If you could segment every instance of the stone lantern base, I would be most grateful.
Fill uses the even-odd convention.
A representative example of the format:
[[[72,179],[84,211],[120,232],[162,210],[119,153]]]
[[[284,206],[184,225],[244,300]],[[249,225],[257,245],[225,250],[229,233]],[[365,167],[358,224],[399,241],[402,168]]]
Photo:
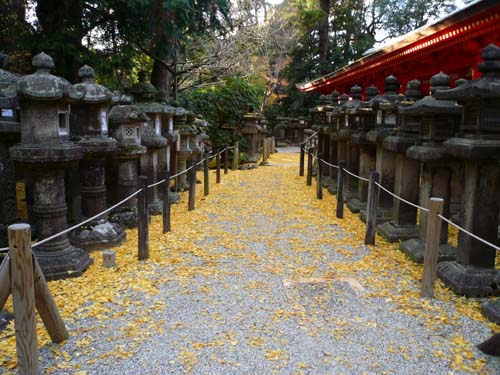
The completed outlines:
[[[392,221],[388,221],[377,226],[377,231],[383,238],[392,243],[400,240],[404,241],[409,239],[419,237],[419,232],[417,226],[413,224],[409,224],[405,225],[393,223]]]
[[[377,224],[381,224],[390,221],[392,218],[392,208],[385,208],[377,207],[377,215],[376,220]],[[361,220],[366,223],[367,214],[366,210],[366,206],[359,211]]]
[[[425,241],[419,238],[413,238],[400,243],[400,250],[417,263],[423,264],[424,260],[425,248]],[[438,258],[438,262],[448,261],[452,261],[456,259],[456,248],[448,244],[441,244],[439,249]]]
[[[125,230],[118,224],[109,222],[105,219],[92,223],[90,223],[70,233],[69,237],[72,244],[87,251],[101,250],[107,248],[117,246],[124,242],[126,238]]]
[[[363,202],[357,198],[353,197],[354,198],[350,198],[347,202],[347,206],[351,212],[355,213],[359,213],[361,209],[366,209],[366,206],[367,202]]]
[[[122,206],[113,211],[109,219],[110,222],[118,224],[125,228],[131,229],[132,228],[136,228],[138,224],[138,211],[137,207],[124,207]]]
[[[500,294],[498,287],[500,283],[500,270],[470,266],[465,266],[457,262],[451,262],[442,262],[438,264],[437,273],[439,278],[459,295],[465,295],[469,297],[481,297]]]
[[[37,252],[37,248],[33,249],[44,275],[47,280],[51,280],[64,279],[70,277],[79,277],[94,261],[88,256],[86,252],[81,249],[71,246],[68,242],[63,251],[51,252]],[[63,240],[67,242],[67,239]]]

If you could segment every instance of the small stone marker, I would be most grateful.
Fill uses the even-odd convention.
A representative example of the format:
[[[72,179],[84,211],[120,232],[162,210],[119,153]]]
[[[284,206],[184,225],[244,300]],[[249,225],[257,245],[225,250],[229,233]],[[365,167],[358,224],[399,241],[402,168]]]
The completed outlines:
[[[107,250],[103,251],[103,267],[108,268],[110,268],[115,267],[116,263],[115,261],[116,259],[115,255],[115,251],[111,250]]]

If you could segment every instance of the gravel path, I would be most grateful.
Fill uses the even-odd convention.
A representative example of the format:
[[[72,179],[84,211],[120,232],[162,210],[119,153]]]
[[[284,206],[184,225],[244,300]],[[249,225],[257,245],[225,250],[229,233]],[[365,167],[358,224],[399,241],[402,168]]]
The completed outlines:
[[[421,267],[411,264],[394,246],[379,241],[379,245],[370,248],[362,245],[362,225],[357,217],[349,214],[341,222],[334,217],[334,199],[328,194],[322,202],[314,199],[314,189],[306,187],[304,179],[297,176],[297,168],[275,166],[235,172],[223,177],[222,185],[212,186],[210,197],[199,199],[197,211],[186,213],[185,196],[175,209],[174,232],[161,236],[159,217],[153,218],[151,241],[152,259],[139,263],[134,258],[132,240],[117,250],[119,266],[114,275],[106,275],[98,263],[82,278],[50,284],[71,331],[71,339],[62,345],[44,344],[40,356],[44,373],[63,374],[338,374],[500,374],[500,360],[480,354],[473,346],[490,336],[492,327],[481,318],[475,301],[459,299],[439,284],[436,301],[419,299]],[[279,154],[270,159],[277,165],[297,164],[298,154]],[[70,303],[84,286],[89,289],[74,306]]]

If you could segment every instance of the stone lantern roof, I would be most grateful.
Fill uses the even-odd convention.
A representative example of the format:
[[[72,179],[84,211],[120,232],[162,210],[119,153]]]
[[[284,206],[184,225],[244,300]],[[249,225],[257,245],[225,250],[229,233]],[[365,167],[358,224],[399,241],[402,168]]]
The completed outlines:
[[[158,94],[157,90],[152,84],[147,82],[147,73],[144,71],[140,71],[138,75],[139,82],[133,85],[130,91],[138,102],[154,101]]]
[[[400,82],[394,75],[390,75],[385,78],[384,83],[384,93],[376,96],[370,100],[369,105],[374,109],[380,109],[389,110],[395,105],[404,100],[404,96],[397,93],[400,87]],[[381,105],[384,107],[382,109]]]
[[[50,70],[55,66],[52,58],[43,52],[32,58],[32,65],[37,70],[33,74],[24,76],[18,80],[16,84],[17,88],[17,93],[20,100],[35,101],[66,101],[81,100],[86,94],[84,87],[76,87],[63,78],[50,74]]]
[[[83,103],[92,104],[104,104],[111,103],[112,99],[112,95],[110,91],[105,87],[95,82],[95,72],[93,68],[87,65],[83,65],[79,70],[78,75],[81,81],[81,82],[74,85],[75,89],[78,91],[83,91],[86,93],[82,99]]]
[[[350,114],[357,114],[361,105],[362,101],[362,87],[358,85],[354,85],[351,89],[351,96],[353,99],[344,104],[344,108],[347,113]]]

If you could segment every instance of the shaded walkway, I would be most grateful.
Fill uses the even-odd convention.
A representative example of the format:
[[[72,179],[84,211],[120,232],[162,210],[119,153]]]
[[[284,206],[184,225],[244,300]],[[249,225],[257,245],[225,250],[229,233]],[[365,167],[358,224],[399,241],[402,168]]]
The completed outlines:
[[[436,301],[419,299],[421,268],[408,261],[395,245],[385,244],[380,238],[375,248],[363,246],[364,227],[357,217],[347,213],[344,220],[335,219],[334,198],[327,193],[323,201],[316,201],[314,192],[297,173],[298,155],[281,153],[269,159],[275,166],[235,172],[223,177],[221,185],[211,185],[211,194],[206,199],[198,196],[197,211],[186,213],[186,196],[174,209],[173,232],[162,236],[160,216],[152,219],[150,258],[148,262],[136,262],[136,231],[128,232],[129,240],[117,250],[117,269],[109,271],[101,267],[100,253],[93,254],[96,264],[81,278],[49,283],[70,331],[71,339],[61,346],[49,344],[41,326],[39,330],[42,335],[41,364],[47,373],[60,374],[348,374],[491,374],[500,373],[500,360],[483,355],[472,347],[490,336],[493,325],[485,323],[475,301],[457,298],[439,284]],[[0,334],[0,359],[11,355],[15,348],[8,330]],[[6,373],[5,367],[0,367],[0,373]]]

